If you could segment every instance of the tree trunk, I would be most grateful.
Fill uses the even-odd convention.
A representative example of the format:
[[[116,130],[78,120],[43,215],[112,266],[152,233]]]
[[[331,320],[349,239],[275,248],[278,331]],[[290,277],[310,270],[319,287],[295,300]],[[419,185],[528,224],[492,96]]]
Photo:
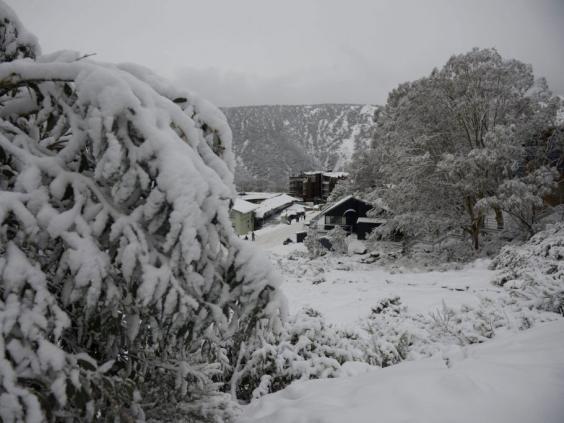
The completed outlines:
[[[500,230],[504,229],[504,222],[503,213],[498,207],[494,208],[496,222],[497,224],[497,229]]]
[[[475,202],[472,197],[468,196],[465,199],[466,210],[469,216],[471,221],[470,226],[465,229],[470,234],[473,244],[474,249],[477,250],[479,249],[479,236],[484,217],[479,212],[476,216],[474,212],[473,206]]]
[[[479,222],[472,224],[471,234],[473,245],[473,247],[476,251],[479,250],[479,235],[480,231]]]

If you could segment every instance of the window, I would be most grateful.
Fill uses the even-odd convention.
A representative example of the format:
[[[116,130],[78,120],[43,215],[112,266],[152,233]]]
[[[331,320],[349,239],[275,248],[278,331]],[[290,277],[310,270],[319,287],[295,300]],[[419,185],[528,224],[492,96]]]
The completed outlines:
[[[325,218],[325,222],[326,224],[335,225],[342,225],[346,224],[346,221],[344,216],[332,216],[326,215]]]

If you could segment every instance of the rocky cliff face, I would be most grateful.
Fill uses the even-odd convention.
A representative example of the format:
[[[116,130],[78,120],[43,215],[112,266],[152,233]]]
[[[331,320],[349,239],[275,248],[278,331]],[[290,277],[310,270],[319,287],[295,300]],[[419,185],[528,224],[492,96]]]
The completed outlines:
[[[286,190],[289,175],[309,170],[344,170],[354,151],[367,145],[370,140],[378,106],[368,105],[321,104],[323,105],[230,107],[223,110],[233,131],[234,149],[237,158],[236,183],[239,190]]]

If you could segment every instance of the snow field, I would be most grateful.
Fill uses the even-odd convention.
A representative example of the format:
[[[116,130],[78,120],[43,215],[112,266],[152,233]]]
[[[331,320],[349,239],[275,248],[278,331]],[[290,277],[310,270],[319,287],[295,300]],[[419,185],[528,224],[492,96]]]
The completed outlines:
[[[295,362],[285,361],[285,374],[306,364],[301,357],[309,357],[308,377],[293,382],[283,390],[257,398],[270,390],[264,388],[245,409],[239,423],[280,422],[320,423],[385,421],[390,422],[563,422],[564,417],[564,320],[554,310],[564,288],[562,274],[562,225],[549,228],[521,247],[507,248],[494,263],[497,270],[491,270],[491,260],[478,260],[458,270],[421,272],[404,269],[390,269],[367,261],[368,255],[328,255],[310,260],[303,245],[274,246],[276,237],[289,231],[287,225],[269,227],[262,240],[262,247],[268,251],[283,280],[282,289],[288,299],[291,328],[300,339],[294,348],[300,355]],[[323,362],[325,352],[338,361]],[[384,368],[367,364],[373,361]]]

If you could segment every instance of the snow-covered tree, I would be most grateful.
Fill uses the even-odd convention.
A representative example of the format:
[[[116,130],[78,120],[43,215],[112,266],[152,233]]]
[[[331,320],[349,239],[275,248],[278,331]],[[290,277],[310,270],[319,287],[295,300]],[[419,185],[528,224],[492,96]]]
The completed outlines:
[[[499,225],[503,225],[501,203],[483,199],[495,197],[503,185],[506,192],[512,185],[506,182],[530,173],[539,168],[538,164],[524,168],[525,163],[534,164],[528,157],[529,147],[543,145],[542,130],[554,126],[559,100],[551,95],[544,80],[534,80],[531,66],[518,61],[504,59],[493,49],[475,49],[467,53],[452,57],[442,69],[433,71],[430,76],[401,85],[390,93],[386,106],[380,117],[372,151],[353,164],[353,168],[367,168],[366,161],[372,161],[372,183],[361,178],[354,178],[358,188],[373,185],[368,190],[384,198],[396,215],[394,223],[406,234],[410,232],[432,234],[461,229],[471,236],[474,248],[478,249],[480,232],[488,205],[495,212]],[[544,178],[545,186],[529,190],[528,195],[536,197],[535,204],[542,204],[542,193],[551,187],[552,181]]]
[[[313,258],[318,257],[325,254],[327,251],[322,245],[320,241],[320,236],[318,230],[315,228],[309,228],[307,232],[307,236],[304,240],[304,245],[308,251],[309,255]]]
[[[229,421],[234,405],[229,395],[220,392],[233,371],[242,344],[258,324],[275,324],[282,305],[270,266],[247,247],[233,233],[228,211],[234,193],[231,133],[223,115],[214,107],[187,92],[177,90],[147,70],[137,66],[98,64],[70,51],[41,56],[36,43],[5,4],[0,2],[0,157],[0,419],[5,422],[76,421],[106,420]]]
[[[326,237],[330,242],[333,251],[338,254],[345,254],[347,251],[347,232],[340,226],[335,226],[334,228],[327,232]]]

